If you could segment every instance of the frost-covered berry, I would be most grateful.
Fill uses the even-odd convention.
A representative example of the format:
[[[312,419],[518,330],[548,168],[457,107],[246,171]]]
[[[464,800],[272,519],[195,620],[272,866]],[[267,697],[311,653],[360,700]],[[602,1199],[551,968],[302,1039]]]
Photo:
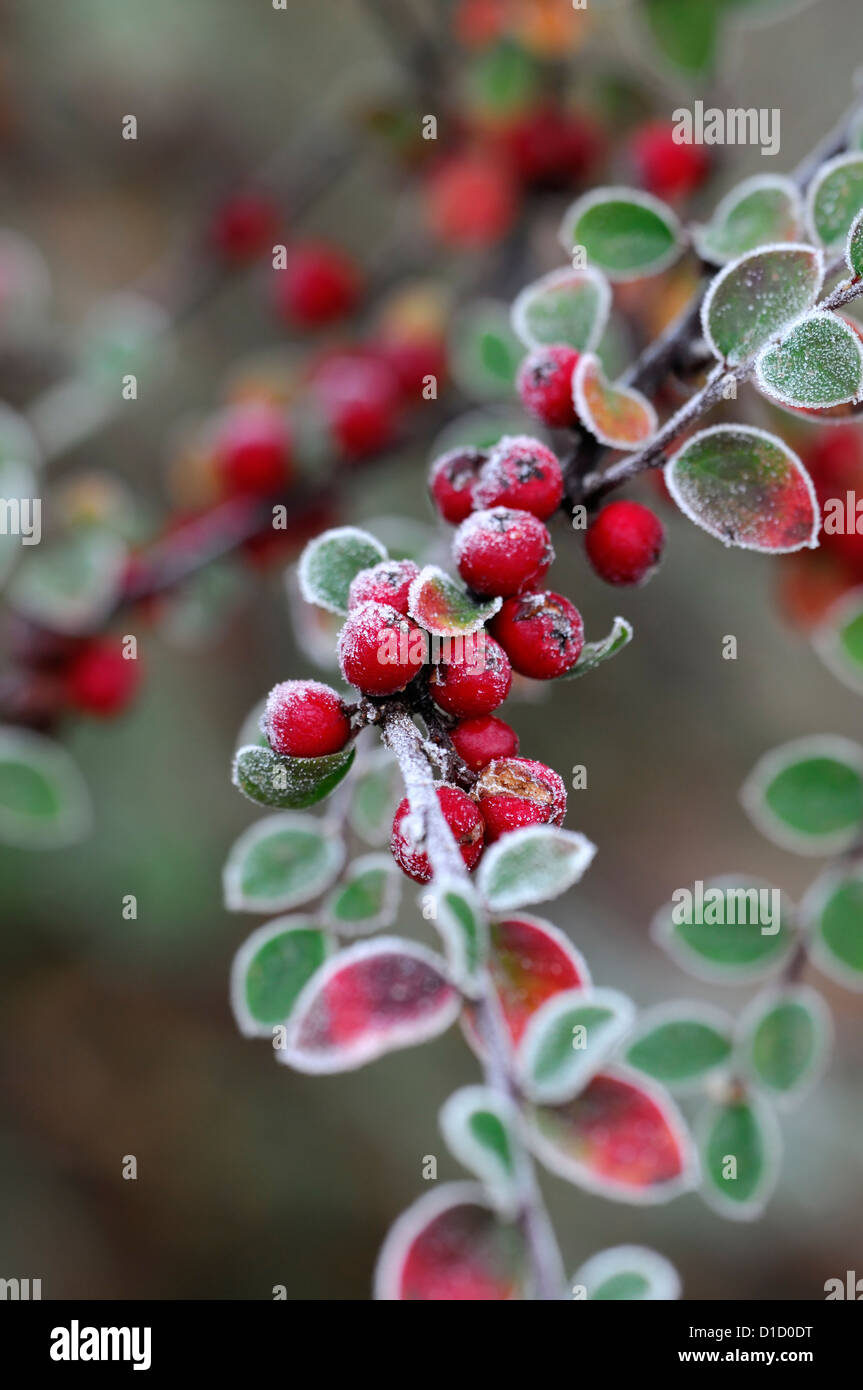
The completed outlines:
[[[332,687],[314,680],[289,680],[276,685],[269,693],[261,725],[274,752],[294,757],[318,757],[337,752],[344,747],[350,736],[350,722],[342,699]]]
[[[572,378],[580,353],[563,343],[535,348],[521,363],[517,378],[517,387],[522,403],[528,411],[550,428],[572,428],[578,421],[572,391]]]
[[[467,868],[472,870],[482,853],[484,832],[483,820],[477,805],[466,793],[453,786],[442,786],[437,791],[438,801]],[[395,812],[390,844],[393,856],[406,875],[420,883],[428,882],[432,877],[432,869],[429,859],[422,846],[423,827],[416,825],[407,796],[400,803]]]
[[[486,452],[467,447],[458,447],[434,459],[429,474],[429,490],[433,501],[443,519],[457,525],[470,515],[474,505],[473,492],[481,465],[486,461]]]
[[[640,181],[655,196],[667,199],[685,198],[703,181],[709,169],[709,159],[702,148],[693,144],[677,143],[674,137],[675,126],[664,121],[654,121],[641,126],[631,138],[630,148]]]
[[[285,267],[275,273],[275,292],[277,309],[288,322],[295,326],[311,328],[330,323],[344,316],[354,308],[359,294],[359,276],[353,262],[339,250],[324,243],[308,242],[293,246],[287,253]]]
[[[505,722],[491,714],[462,720],[450,733],[451,741],[462,761],[473,771],[479,771],[495,758],[511,757],[517,754],[519,745],[518,734]]]
[[[650,509],[636,502],[623,500],[610,503],[601,510],[586,532],[585,544],[588,557],[596,573],[607,582],[616,585],[636,585],[646,579],[660,560],[664,543],[664,529],[661,522]]]
[[[293,472],[291,436],[284,413],[263,401],[247,402],[231,407],[221,416],[216,430],[215,445],[216,468],[224,492],[230,495],[272,495],[285,487]]]
[[[526,511],[543,521],[551,516],[559,506],[563,495],[563,478],[560,464],[554,453],[539,441],[528,436],[503,437],[494,448],[480,470],[473,496],[473,503],[476,510],[503,507]]]
[[[68,705],[82,713],[104,718],[114,717],[123,711],[130,703],[140,683],[141,668],[138,659],[125,658],[119,639],[88,640],[73,657],[64,671],[62,680],[64,697]]]
[[[436,704],[446,711],[460,718],[473,718],[490,713],[506,699],[512,680],[511,666],[506,654],[496,641],[482,630],[463,639],[458,650],[453,651],[451,660],[434,665],[429,678],[429,689]]]
[[[367,695],[384,696],[401,691],[423,666],[427,657],[426,633],[391,605],[371,601],[361,604],[350,613],[338,639],[338,652],[343,674],[348,683],[355,686]]]
[[[395,560],[387,559],[372,567],[359,571],[350,584],[348,598],[349,611],[364,602],[373,601],[389,605],[407,616],[410,585],[420,572],[418,566],[410,560]]]
[[[484,767],[472,792],[479,804],[485,824],[485,839],[490,843],[509,832],[526,826],[538,824],[562,825],[566,808],[566,793],[563,781],[553,769],[537,761],[521,758],[499,758]]]
[[[555,557],[549,533],[544,524],[530,512],[503,507],[474,512],[460,526],[454,539],[454,553],[459,574],[473,591],[481,596],[511,596],[538,582],[543,577]]]
[[[582,619],[578,610],[566,597],[551,591],[541,591],[507,599],[490,626],[494,636],[507,653],[514,670],[533,679],[550,679],[560,676],[574,666],[582,651],[584,636]]]

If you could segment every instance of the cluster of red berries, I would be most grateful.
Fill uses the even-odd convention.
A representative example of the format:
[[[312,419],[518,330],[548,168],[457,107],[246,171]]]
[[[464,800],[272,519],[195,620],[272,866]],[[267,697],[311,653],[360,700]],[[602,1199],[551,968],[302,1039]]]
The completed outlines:
[[[72,637],[39,628],[22,619],[12,627],[12,651],[17,660],[28,669],[31,685],[27,688],[31,712],[47,721],[66,711],[102,719],[116,717],[129,707],[138,691],[142,674],[142,660],[125,654],[121,637]]]

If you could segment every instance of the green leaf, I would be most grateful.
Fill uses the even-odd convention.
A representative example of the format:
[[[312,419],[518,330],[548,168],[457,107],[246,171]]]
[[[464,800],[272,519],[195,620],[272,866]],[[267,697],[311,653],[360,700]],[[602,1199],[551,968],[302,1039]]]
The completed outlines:
[[[706,1202],[723,1216],[734,1219],[751,1220],[759,1217],[773,1191],[778,1177],[781,1153],[781,1138],[773,1111],[766,1102],[754,1095],[709,1106],[702,1116],[696,1131],[702,1160],[703,1180],[702,1193]]]
[[[863,991],[863,868],[851,866],[829,871],[817,879],[805,897],[801,910],[809,929],[808,952],[820,971],[843,986],[856,991]]]
[[[699,0],[694,4],[689,0],[640,0],[650,34],[663,58],[678,72],[689,78],[702,77],[712,73],[716,65],[722,7],[722,0]]]
[[[85,837],[91,826],[92,816],[89,792],[77,767],[63,747],[42,734],[12,727],[0,727],[0,843],[18,847],[36,849],[55,849],[76,843]]]
[[[783,175],[755,175],[744,180],[729,191],[719,203],[709,224],[699,229],[696,235],[697,250],[703,259],[722,265],[760,247],[770,244],[796,242],[802,229],[802,205],[799,191],[794,182]]]
[[[37,487],[35,475],[30,465],[11,458],[3,458],[0,444],[0,498],[4,507],[4,526],[0,534],[0,584],[2,584],[20,556],[30,554],[29,543],[25,543],[25,536],[32,538],[30,543],[37,542],[41,535],[41,499],[37,499]],[[39,507],[38,520],[35,506],[38,502]]]
[[[362,762],[352,778],[352,795],[349,813],[349,821],[352,831],[367,843],[375,846],[386,844],[390,836],[394,814],[403,792],[397,761],[386,749],[377,749],[371,754],[363,754]]]
[[[96,308],[87,316],[80,335],[80,356],[84,374],[98,385],[114,392],[120,392],[123,376],[130,373],[138,375],[152,368],[158,362],[163,363],[170,349],[167,338],[170,328],[170,317],[162,306],[136,293],[123,291],[99,301]]]
[[[3,403],[0,403],[0,464],[15,463],[35,472],[42,464],[42,452],[35,435],[24,417]],[[14,494],[2,493],[2,497]],[[0,240],[4,234],[0,232]]]
[[[863,830],[863,749],[855,743],[837,736],[819,735],[793,741],[770,752],[760,759],[741,789],[741,801],[754,824],[770,839],[784,848],[803,854],[834,855],[847,850]]]
[[[705,1004],[680,1001],[650,1009],[640,1017],[624,1053],[624,1059],[630,1065],[659,1081],[674,1093],[679,1094],[698,1089],[704,1080],[726,1065],[731,1055],[733,1022],[728,1015]]]
[[[231,974],[231,998],[234,1015],[243,1036],[272,1037],[274,1025],[285,1024],[303,987],[323,963],[336,949],[336,941],[306,918],[285,916],[272,921],[257,929],[242,945],[234,958]]]
[[[524,344],[531,349],[545,345],[567,344],[580,352],[594,350],[600,341],[607,322],[611,304],[611,291],[607,279],[599,271],[589,268],[580,270],[565,268],[549,273],[524,288],[513,302],[511,316],[513,330]]]
[[[781,892],[760,879],[742,875],[726,875],[695,883],[692,889],[677,889],[671,901],[655,915],[652,926],[653,937],[681,966],[700,978],[729,983],[760,978],[778,968],[788,953],[791,941],[787,911],[781,904]]]
[[[371,854],[358,858],[350,864],[343,881],[332,891],[324,906],[323,912],[324,920],[334,930],[342,934],[355,935],[372,932],[392,924],[396,917],[401,893],[401,876],[391,855]]]
[[[752,1079],[779,1104],[787,1105],[799,1099],[818,1077],[826,1064],[832,1033],[831,1015],[821,996],[807,986],[797,985],[768,989],[754,999],[740,1020],[740,1052]]]
[[[729,366],[740,364],[752,357],[772,338],[813,306],[823,279],[823,254],[803,243],[772,246],[748,252],[725,267],[712,281],[702,303],[701,319],[704,335],[715,356]]]
[[[680,1279],[673,1265],[657,1252],[644,1247],[625,1245],[598,1252],[582,1265],[572,1277],[573,1296],[595,1301],[628,1300],[671,1301],[679,1298],[681,1290]]]
[[[267,738],[261,727],[261,721],[266,709],[267,701],[266,696],[254,705],[242,723],[236,742],[235,752],[239,752],[244,747],[251,745],[265,748],[269,747]]]
[[[335,753],[316,757],[293,757],[276,754],[268,747],[248,745],[239,749],[235,756],[232,768],[232,782],[247,798],[259,805],[274,809],[304,809],[327,797],[347,774],[354,760],[355,748],[349,746]]]
[[[670,265],[679,256],[682,245],[680,225],[674,212],[658,199],[640,190],[622,187],[603,187],[583,195],[565,212],[561,228],[561,241],[568,254],[577,246],[584,247],[588,261],[614,281],[624,281],[656,274]]]
[[[516,1181],[520,1150],[518,1109],[509,1098],[485,1086],[468,1086],[457,1091],[444,1103],[439,1115],[439,1124],[447,1145],[455,1158],[481,1180],[498,1209],[507,1214],[514,1214],[516,1209]]]
[[[482,600],[472,598],[463,587],[436,565],[426,565],[412,582],[409,593],[409,615],[423,628],[431,634],[443,637],[465,636],[476,632],[501,608],[501,598]]]
[[[355,527],[347,526],[325,531],[306,546],[299,562],[298,573],[301,590],[305,600],[337,614],[346,615],[348,610],[348,593],[351,581],[360,570],[372,567],[387,558],[386,551],[375,538],[368,533]]]
[[[578,660],[573,668],[558,679],[567,680],[574,679],[593,670],[628,645],[633,635],[632,623],[619,616],[615,616],[612,629],[605,638],[595,642],[585,643]]]
[[[853,221],[849,230],[845,251],[846,261],[853,275],[857,278],[863,276],[863,210],[862,208]]]
[[[489,951],[489,927],[479,899],[473,887],[438,876],[427,892],[433,893],[434,909],[433,920],[444,943],[451,977],[463,992],[470,997],[478,997],[482,992],[484,981],[484,971]]]
[[[529,826],[510,832],[485,850],[477,874],[478,888],[493,912],[503,912],[556,897],[580,880],[593,858],[596,848],[584,835],[550,826]]]
[[[8,587],[7,596],[11,606],[31,620],[52,630],[65,633],[83,633],[100,624],[108,615],[120,593],[127,559],[127,547],[115,534],[93,527],[73,533],[52,545],[25,551]]]
[[[310,901],[332,884],[342,867],[345,855],[343,842],[325,823],[311,816],[285,811],[259,821],[242,834],[231,849],[223,874],[225,902],[229,910],[259,912],[283,911]]]
[[[491,299],[467,304],[454,318],[450,338],[450,367],[455,381],[466,395],[482,399],[497,399],[511,394],[520,362],[523,356],[523,346],[510,325],[510,311],[506,304]]]
[[[812,237],[831,254],[844,250],[851,227],[863,207],[863,153],[845,153],[823,164],[809,186],[807,193],[807,220]]]
[[[574,1097],[609,1058],[631,1025],[634,1015],[634,1007],[629,999],[614,989],[567,990],[548,999],[531,1017],[517,1052],[517,1066],[522,1091],[532,1100],[559,1104]]]
[[[645,446],[657,430],[657,415],[649,400],[632,387],[610,384],[605,377],[598,358],[593,353],[582,353],[573,375],[573,398],[579,419],[600,442],[614,449],[631,450]]]
[[[784,404],[796,407],[824,408],[856,400],[863,386],[863,346],[857,334],[848,324],[831,313],[814,311],[790,327],[780,342],[768,344],[761,352],[755,364],[759,389]]]
[[[673,500],[690,520],[726,545],[775,554],[816,547],[821,513],[811,480],[797,455],[778,437],[749,425],[717,425],[694,434],[665,464],[664,477]]]
[[[531,105],[537,92],[540,80],[536,62],[523,46],[505,41],[496,45],[473,62],[468,72],[468,98],[471,109],[487,119],[499,120],[512,119]]]

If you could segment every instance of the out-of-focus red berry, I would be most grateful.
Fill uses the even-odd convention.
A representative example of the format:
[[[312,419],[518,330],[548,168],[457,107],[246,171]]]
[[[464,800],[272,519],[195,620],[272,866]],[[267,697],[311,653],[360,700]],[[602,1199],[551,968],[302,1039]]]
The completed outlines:
[[[384,450],[393,442],[398,424],[400,397],[398,381],[392,369],[384,362],[372,356],[360,353],[344,353],[327,358],[314,374],[310,385],[322,409],[338,448],[349,461],[359,460]]]
[[[285,268],[275,271],[274,290],[277,310],[293,327],[311,328],[326,325],[346,316],[356,306],[360,289],[360,275],[352,260],[341,251],[324,243],[308,242],[288,248]]]
[[[631,137],[630,149],[639,180],[647,190],[659,198],[675,200],[684,198],[690,194],[704,181],[710,166],[709,158],[701,146],[685,143],[677,143],[674,138],[675,126],[659,120],[642,125]]]
[[[140,683],[141,667],[138,658],[125,658],[120,638],[89,640],[72,659],[63,674],[63,688],[66,701],[73,708],[83,713],[104,718],[116,716],[128,707]]]
[[[447,356],[444,341],[439,335],[426,334],[421,336],[387,337],[381,342],[379,348],[380,354],[396,375],[405,403],[420,404],[429,378],[434,378],[438,391],[447,378]]]
[[[278,213],[273,203],[261,195],[248,193],[237,195],[225,201],[217,210],[212,223],[210,235],[214,249],[226,261],[232,264],[244,264],[256,259],[273,246],[278,226]]]
[[[292,442],[286,417],[280,410],[261,402],[248,402],[231,407],[222,415],[217,428],[215,442],[216,467],[223,491],[229,495],[270,495],[284,488],[292,476]]]
[[[546,187],[565,187],[585,177],[601,155],[603,143],[602,135],[595,121],[587,115],[567,111],[548,103],[530,112],[508,127],[500,136],[500,144],[521,179],[532,185]]]
[[[497,242],[512,225],[517,209],[517,191],[515,182],[506,164],[483,153],[466,153],[451,156],[430,172],[425,191],[425,204],[427,223],[433,234],[446,245],[461,248],[482,248]]]
[[[863,579],[863,514],[859,519],[861,531],[857,531],[856,502],[863,499],[863,433],[858,425],[827,426],[819,433],[811,447],[804,455],[804,462],[812,478],[822,513],[822,527],[819,537],[819,549],[836,558],[850,574]]]

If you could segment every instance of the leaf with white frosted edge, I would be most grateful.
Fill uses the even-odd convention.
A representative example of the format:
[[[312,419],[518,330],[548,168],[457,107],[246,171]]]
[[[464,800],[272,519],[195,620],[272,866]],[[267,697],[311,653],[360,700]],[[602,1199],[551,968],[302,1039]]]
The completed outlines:
[[[805,244],[786,243],[768,246],[749,252],[727,265],[712,281],[702,302],[701,319],[703,332],[709,346],[717,358],[728,366],[735,366],[750,359],[773,337],[815,305],[824,272],[823,252]]]
[[[849,230],[845,250],[845,256],[846,262],[853,276],[858,280],[863,274],[863,207],[854,219]]]
[[[584,835],[551,826],[528,826],[508,833],[485,850],[477,874],[478,888],[492,911],[503,912],[557,897],[581,879],[596,853],[596,848]]]
[[[753,999],[740,1018],[738,1026],[738,1053],[752,1080],[783,1109],[797,1103],[821,1075],[826,1065],[832,1041],[833,1031],[830,1012],[822,997],[806,985],[785,985],[768,988]]]
[[[62,745],[40,733],[8,726],[0,727],[0,844],[32,849],[58,849],[80,842],[90,830],[92,819],[90,795],[78,768]]]
[[[349,772],[356,750],[349,746],[335,753],[313,757],[294,757],[277,754],[269,748],[255,744],[241,747],[234,757],[232,768],[232,782],[247,798],[258,805],[274,809],[304,809],[320,801],[330,794]]]
[[[847,739],[831,735],[817,735],[790,742],[765,754],[755,766],[741,789],[742,804],[755,825],[768,838],[782,847],[801,854],[830,855],[839,854],[850,848],[863,830],[863,747]]]
[[[847,686],[859,694],[863,694],[863,586],[844,593],[828,610],[812,633],[813,645],[818,655],[832,673]]]
[[[817,547],[821,513],[811,479],[797,455],[777,436],[747,425],[717,425],[694,434],[665,464],[664,475],[669,492],[681,511],[695,524],[728,546],[776,554]]]
[[[699,1118],[695,1130],[703,1174],[701,1193],[706,1203],[724,1217],[747,1221],[760,1216],[771,1196],[779,1176],[782,1148],[780,1132],[772,1106],[755,1093],[709,1105]]]
[[[236,953],[231,967],[231,1004],[240,1032],[247,1037],[273,1037],[274,1026],[285,1024],[302,989],[311,977],[336,950],[336,941],[310,919],[299,916],[285,916],[267,923],[253,932]]]
[[[284,572],[284,584],[292,630],[298,650],[304,657],[318,668],[329,673],[340,673],[337,651],[338,637],[344,622],[344,614],[338,614],[307,602],[303,596],[300,586],[296,566],[290,566]]]
[[[842,319],[831,313],[814,311],[790,327],[778,343],[771,343],[762,349],[756,362],[756,380],[763,393],[789,406],[816,408],[827,408],[856,400],[863,386],[863,346],[857,333]]]
[[[631,387],[610,384],[605,377],[599,360],[593,353],[584,353],[580,357],[574,372],[572,382],[573,400],[580,422],[602,443],[612,448],[623,450],[632,450],[645,446],[657,431],[657,415],[650,401],[638,391]]]
[[[698,229],[695,240],[699,255],[716,264],[722,265],[764,245],[794,242],[800,235],[803,221],[802,202],[798,188],[791,179],[781,175],[765,174],[747,178],[730,190],[718,204],[709,224]]]
[[[411,583],[409,593],[409,615],[424,629],[434,635],[445,637],[465,636],[478,631],[500,608],[503,600],[499,597],[483,600],[472,598],[463,587],[436,565],[427,565]]]
[[[636,21],[643,16],[644,39],[655,45],[661,57],[677,79],[681,76],[691,81],[697,78],[703,79],[711,75],[717,62],[721,32],[721,11],[719,5],[701,0],[693,4],[691,0],[642,0],[635,12]],[[636,29],[637,39],[642,37]]]
[[[223,871],[224,902],[229,910],[264,913],[287,910],[310,901],[332,885],[343,865],[346,851],[341,839],[325,821],[301,813],[284,812],[262,819],[247,829],[233,845]]]
[[[49,545],[26,548],[7,588],[7,598],[11,607],[33,621],[54,631],[65,633],[83,633],[99,625],[112,609],[121,591],[127,560],[127,547],[121,539],[109,531],[90,526]]]
[[[375,1271],[374,1298],[380,1301],[504,1301],[521,1300],[533,1297],[526,1244],[520,1226],[503,1222],[484,1189],[478,1183],[447,1183],[425,1194],[406,1210],[391,1227],[380,1253]],[[547,1253],[553,1262],[557,1253],[553,1250]]]
[[[705,1080],[727,1067],[732,1051],[733,1020],[727,1013],[701,1002],[677,1001],[646,1011],[640,1015],[623,1051],[623,1059],[630,1066],[644,1073],[663,1085],[673,1094],[685,1094],[701,1088]]]
[[[455,315],[449,339],[449,364],[454,381],[468,397],[493,400],[511,394],[520,362],[523,356],[523,346],[511,327],[509,306],[499,301],[484,300],[467,304]]]
[[[348,816],[350,827],[365,843],[376,846],[387,844],[391,834],[393,818],[397,806],[404,795],[404,791],[397,761],[387,749],[377,748],[370,753],[365,752],[352,778],[352,793]]]
[[[8,522],[0,534],[0,585],[4,582],[20,556],[27,554],[30,547],[24,543],[23,527],[26,527],[34,538],[39,534],[34,527],[35,517],[33,505],[37,498],[37,486],[34,472],[28,464],[12,458],[3,458],[0,447],[0,497],[5,505],[5,516],[12,516],[13,525]],[[13,514],[17,509],[17,520]]]
[[[581,196],[564,213],[559,239],[569,255],[575,246],[584,246],[589,262],[615,283],[657,274],[673,263],[681,253],[683,243],[679,220],[671,209],[659,199],[641,190],[625,187],[601,187]]]
[[[308,603],[315,604],[331,612],[343,615],[348,613],[348,593],[351,581],[360,570],[372,567],[388,557],[384,547],[370,534],[356,527],[346,526],[325,531],[306,546],[299,561],[298,574],[302,595]]]
[[[563,680],[571,680],[588,673],[595,669],[628,645],[633,635],[633,626],[627,619],[616,616],[611,630],[606,637],[598,641],[585,643],[577,662],[572,668],[556,679]]]
[[[380,937],[352,944],[326,962],[300,993],[289,1021],[284,1048],[278,1050],[278,1060],[300,1071],[318,1075],[356,1069],[391,1051],[423,1043],[449,1028],[459,1013],[461,1001],[448,976],[445,961],[422,945],[395,937]]]
[[[391,925],[395,920],[401,895],[402,877],[391,855],[372,854],[358,857],[349,865],[343,880],[332,891],[323,907],[323,920],[334,930],[344,935],[366,934]]]
[[[565,268],[548,273],[524,288],[512,303],[511,318],[513,329],[529,350],[546,345],[566,344],[580,352],[594,350],[600,341],[607,322],[611,304],[611,291],[606,277],[597,270],[588,267],[583,269]]]
[[[696,882],[692,888],[676,890],[673,900],[656,913],[651,926],[651,936],[684,969],[699,978],[720,983],[748,982],[762,978],[779,969],[793,945],[789,909],[780,892],[765,881],[750,875],[728,874]]]
[[[421,894],[420,903],[424,912],[431,896],[434,907],[432,920],[444,943],[450,975],[461,991],[471,997],[479,997],[484,988],[484,971],[489,951],[489,931],[487,919],[473,886],[438,875],[432,884]]]
[[[863,153],[852,152],[839,155],[823,164],[811,182],[807,191],[806,208],[807,221],[811,236],[831,254],[843,250],[852,224],[863,207]]]
[[[559,1106],[537,1105],[526,1110],[526,1136],[530,1147],[546,1168],[585,1190],[622,1202],[649,1204],[667,1201],[696,1186],[698,1174],[697,1156],[682,1115],[664,1090],[640,1075],[618,1067],[597,1074],[577,1097]]]
[[[555,1104],[571,1099],[608,1060],[632,1024],[635,1013],[631,1000],[616,990],[591,988],[563,992],[546,1001],[530,1018],[517,1052],[517,1066],[522,1092],[534,1101]]]
[[[579,1295],[591,1301],[673,1301],[680,1298],[681,1282],[676,1269],[666,1258],[649,1248],[632,1245],[622,1245],[599,1252],[586,1261],[574,1274],[571,1283],[574,1290],[579,1290]]]
[[[497,1208],[506,1214],[514,1214],[517,1203],[517,1181],[521,1159],[518,1109],[508,1097],[485,1086],[468,1086],[457,1091],[444,1103],[439,1115],[440,1128],[450,1151],[469,1171],[481,1180]]]
[[[808,956],[821,972],[847,989],[863,993],[863,867],[849,866],[829,870],[815,881],[808,891],[801,906],[801,914],[808,930],[807,945]]]

